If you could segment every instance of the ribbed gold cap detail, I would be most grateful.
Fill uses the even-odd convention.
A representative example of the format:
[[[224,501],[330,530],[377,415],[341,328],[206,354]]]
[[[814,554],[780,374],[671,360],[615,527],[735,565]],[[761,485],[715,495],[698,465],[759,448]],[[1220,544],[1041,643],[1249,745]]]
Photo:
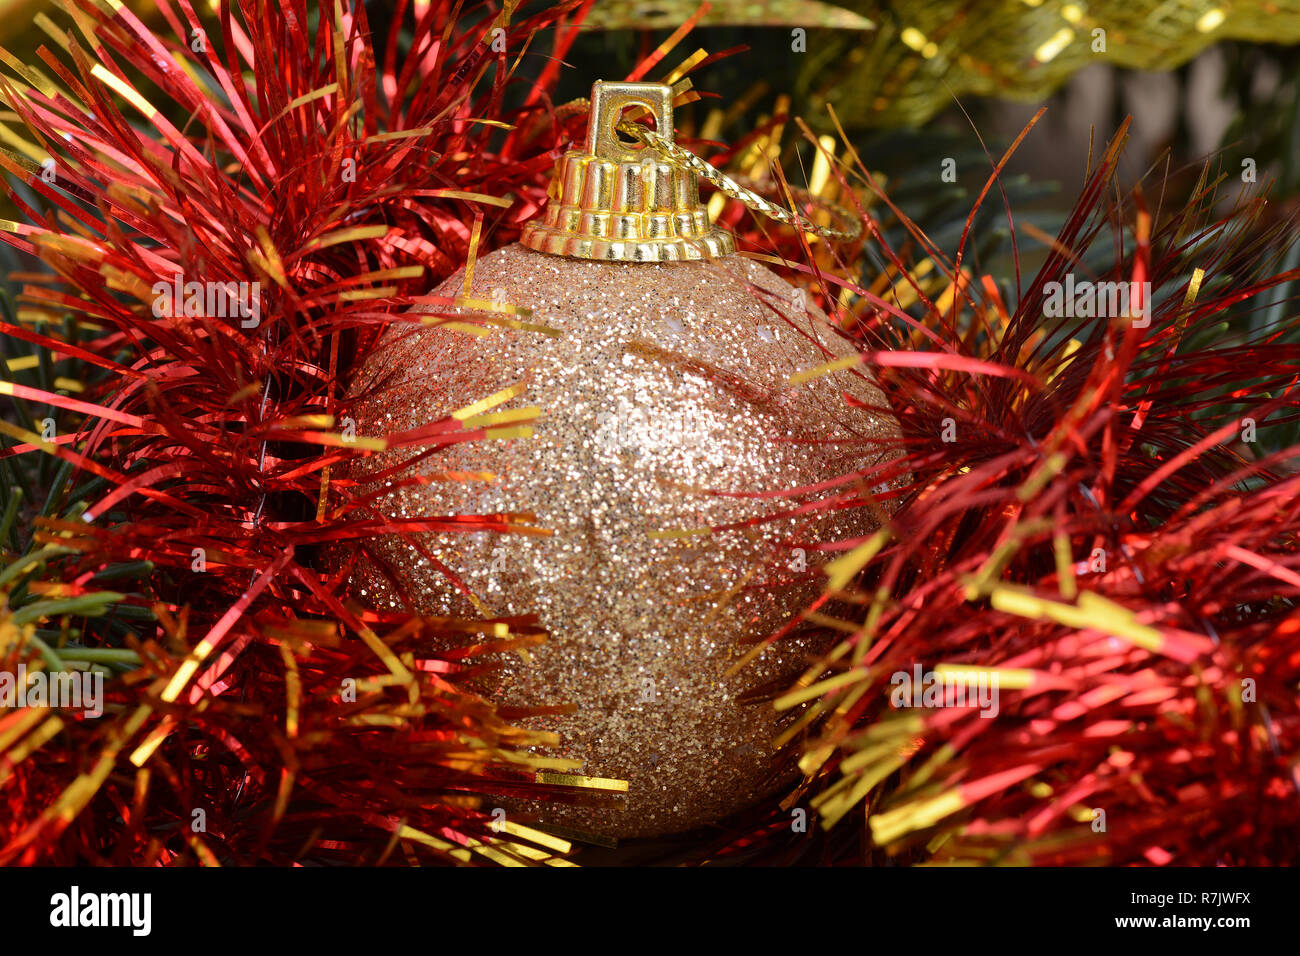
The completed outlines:
[[[596,81],[592,89],[586,150],[570,150],[561,157],[548,191],[549,201],[540,218],[525,223],[520,242],[534,250],[571,257],[611,261],[654,262],[712,259],[734,252],[733,238],[712,224],[699,198],[698,177],[692,170],[671,163],[651,150],[628,147],[614,130],[627,107],[643,106],[654,115],[657,133],[671,140],[673,129],[672,90],[665,84]]]

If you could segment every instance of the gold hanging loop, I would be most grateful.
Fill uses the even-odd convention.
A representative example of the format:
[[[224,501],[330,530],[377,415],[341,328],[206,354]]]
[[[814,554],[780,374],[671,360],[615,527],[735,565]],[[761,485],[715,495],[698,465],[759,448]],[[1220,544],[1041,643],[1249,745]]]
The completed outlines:
[[[758,213],[829,240],[850,241],[861,235],[861,224],[844,209],[794,189],[806,201],[828,211],[836,221],[835,226],[820,226],[801,214],[765,199],[673,141],[672,87],[657,83],[616,83],[597,81],[592,89],[587,140],[583,149],[571,149],[561,157],[548,192],[549,201],[540,218],[525,223],[520,241],[529,248],[552,254],[605,261],[654,262],[716,259],[735,251],[732,235],[712,223],[699,197],[700,177]],[[656,130],[623,118],[628,109],[641,107],[654,118]],[[620,132],[642,148],[619,138]]]
[[[586,148],[569,150],[561,157],[548,191],[549,200],[541,217],[525,224],[521,237],[523,245],[542,252],[601,261],[655,262],[715,259],[735,251],[731,235],[712,224],[699,197],[698,178],[691,168],[671,161],[654,151],[635,148],[618,137],[616,127],[626,109],[640,106],[652,114],[660,129],[672,131],[672,90],[666,84],[597,82],[593,87]]]
[[[815,223],[799,213],[771,202],[752,190],[746,188],[698,156],[643,125],[624,120],[617,124],[616,130],[636,139],[645,146],[692,170],[726,195],[741,202],[753,211],[801,230],[834,241],[853,241],[861,236],[861,223],[842,207],[808,196],[804,191],[791,188],[791,193],[801,193],[810,202],[829,212],[837,220],[838,226],[823,226]]]

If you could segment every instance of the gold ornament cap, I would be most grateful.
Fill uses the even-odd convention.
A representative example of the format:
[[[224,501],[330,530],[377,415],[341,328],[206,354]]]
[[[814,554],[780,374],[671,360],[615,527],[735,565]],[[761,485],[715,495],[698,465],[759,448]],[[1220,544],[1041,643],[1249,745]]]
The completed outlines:
[[[548,191],[549,201],[540,218],[524,224],[521,241],[526,247],[546,253],[593,260],[633,262],[661,262],[715,259],[735,251],[731,235],[712,224],[699,197],[697,173],[650,148],[631,148],[620,139],[615,129],[627,108],[641,105],[653,115],[658,134],[670,143],[673,132],[672,89],[666,84],[597,81],[592,89],[586,150],[570,150],[560,159]]]

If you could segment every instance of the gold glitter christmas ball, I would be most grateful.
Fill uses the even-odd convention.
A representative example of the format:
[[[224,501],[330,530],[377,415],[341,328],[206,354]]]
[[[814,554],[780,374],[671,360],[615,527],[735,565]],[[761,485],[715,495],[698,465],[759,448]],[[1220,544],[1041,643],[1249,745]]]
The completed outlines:
[[[791,375],[853,353],[852,347],[790,285],[754,261],[733,254],[702,262],[631,263],[565,258],[514,245],[478,260],[468,298],[529,308],[525,329],[485,323],[486,338],[439,326],[394,325],[365,362],[348,407],[361,435],[382,435],[420,427],[519,382],[524,392],[493,411],[537,405],[541,410],[531,437],[456,443],[409,466],[429,481],[379,495],[374,506],[397,517],[531,513],[548,536],[508,533],[420,534],[419,544],[474,592],[478,607],[423,555],[397,537],[378,538],[352,574],[353,592],[376,607],[402,607],[403,596],[421,613],[474,617],[536,614],[550,638],[529,657],[504,652],[482,690],[502,704],[527,707],[573,703],[573,713],[530,718],[526,726],[559,732],[559,755],[582,760],[584,774],[629,781],[622,805],[512,804],[509,812],[554,824],[626,838],[690,830],[744,808],[790,779],[791,761],[772,744],[798,712],[776,713],[771,702],[824,646],[807,635],[780,640],[733,676],[727,672],[750,648],[796,616],[821,592],[821,546],[869,534],[876,525],[861,481],[826,485],[898,452],[899,430],[880,391],[860,365],[791,385]],[[411,456],[394,450],[361,460],[352,476],[360,481]],[[463,292],[459,274],[436,291],[449,298]],[[439,307],[439,314],[503,316]],[[466,473],[491,473],[491,480],[465,480]]]

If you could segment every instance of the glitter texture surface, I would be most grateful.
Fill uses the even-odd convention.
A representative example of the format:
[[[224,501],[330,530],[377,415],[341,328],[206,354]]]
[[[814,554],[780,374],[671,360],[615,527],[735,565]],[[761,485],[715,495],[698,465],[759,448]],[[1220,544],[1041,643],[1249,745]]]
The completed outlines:
[[[629,780],[628,795],[616,805],[511,804],[511,814],[622,838],[685,831],[746,807],[790,778],[790,763],[771,743],[797,713],[776,714],[771,701],[823,646],[810,633],[781,640],[731,678],[723,674],[750,647],[798,614],[821,590],[819,544],[860,536],[876,527],[871,509],[861,505],[796,513],[800,506],[856,487],[793,493],[892,456],[899,432],[882,396],[861,366],[790,385],[790,376],[853,351],[785,281],[754,261],[733,255],[713,262],[669,264],[605,263],[548,256],[515,245],[481,258],[474,271],[471,297],[531,308],[527,322],[547,326],[559,335],[492,327],[486,338],[438,327],[394,326],[362,367],[350,405],[360,435],[381,435],[418,427],[519,382],[525,391],[500,409],[540,406],[533,437],[463,443],[440,451],[412,466],[420,473],[491,472],[492,481],[441,478],[379,497],[379,510],[400,517],[529,512],[550,536],[482,532],[419,536],[420,543],[460,577],[493,616],[536,614],[551,637],[529,656],[506,652],[481,689],[504,705],[576,704],[573,714],[528,718],[525,725],[561,734],[559,755],[583,760],[585,774]],[[375,565],[362,558],[352,577],[353,592],[372,606],[400,607],[403,593],[420,613],[477,617],[483,613],[408,544],[389,536],[372,543],[372,551],[400,586],[395,589]],[[391,451],[362,461],[352,476],[360,480],[401,459]],[[461,293],[462,274],[437,291],[448,297]],[[845,394],[877,411],[850,406]]]

